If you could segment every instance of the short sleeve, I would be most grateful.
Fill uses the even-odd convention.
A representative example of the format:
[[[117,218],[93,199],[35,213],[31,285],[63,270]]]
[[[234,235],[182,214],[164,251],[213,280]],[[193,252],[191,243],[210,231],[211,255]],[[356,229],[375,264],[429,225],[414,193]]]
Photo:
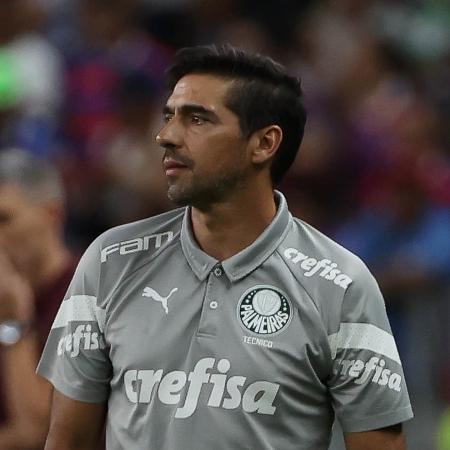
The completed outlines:
[[[76,400],[88,402],[103,402],[109,397],[109,386],[112,370],[104,334],[106,317],[104,309],[100,307],[101,295],[99,291],[100,267],[100,253],[97,242],[93,242],[82,257],[59,309],[51,329],[37,369],[37,373],[50,381],[56,389],[65,395]]]
[[[402,422],[413,417],[401,362],[388,320],[383,297],[375,280],[363,263],[358,277],[354,277],[353,281],[344,295],[339,329],[330,335],[329,340],[333,362],[333,373],[327,383],[335,412],[345,432],[357,432],[373,430]]]

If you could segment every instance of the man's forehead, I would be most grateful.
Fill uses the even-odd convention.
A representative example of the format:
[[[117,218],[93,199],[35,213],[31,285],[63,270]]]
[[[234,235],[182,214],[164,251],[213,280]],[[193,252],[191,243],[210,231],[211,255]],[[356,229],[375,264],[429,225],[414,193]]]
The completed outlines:
[[[11,183],[0,184],[0,205],[18,205],[24,203],[26,198],[25,193],[23,188],[17,184]]]
[[[172,93],[167,101],[167,105],[173,107],[177,107],[187,103],[193,103],[200,104],[213,109],[224,105],[223,102],[231,81],[217,76],[206,74],[189,74],[180,79],[175,86]]]
[[[36,192],[32,191],[17,183],[7,183],[1,184],[0,182],[0,210],[7,210],[16,212],[19,211],[25,211],[29,212],[34,211],[36,207],[44,206],[45,201],[41,201],[35,196]]]

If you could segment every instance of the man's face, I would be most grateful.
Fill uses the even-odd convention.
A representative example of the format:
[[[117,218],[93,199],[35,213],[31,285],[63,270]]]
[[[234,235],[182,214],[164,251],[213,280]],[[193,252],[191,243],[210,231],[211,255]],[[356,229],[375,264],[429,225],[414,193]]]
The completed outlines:
[[[163,165],[168,182],[168,197],[178,205],[190,205],[205,208],[214,203],[222,201],[246,181],[251,169],[250,155],[247,140],[242,137],[238,116],[225,106],[224,100],[231,82],[215,76],[199,74],[190,74],[180,79],[176,85],[164,108],[165,125],[158,134],[157,141],[164,149]]]
[[[32,276],[33,272],[37,269],[36,265],[39,264],[45,254],[46,239],[52,227],[48,213],[43,205],[32,201],[28,198],[23,189],[15,185],[6,184],[0,186],[0,251],[5,252],[20,273],[27,277]]]

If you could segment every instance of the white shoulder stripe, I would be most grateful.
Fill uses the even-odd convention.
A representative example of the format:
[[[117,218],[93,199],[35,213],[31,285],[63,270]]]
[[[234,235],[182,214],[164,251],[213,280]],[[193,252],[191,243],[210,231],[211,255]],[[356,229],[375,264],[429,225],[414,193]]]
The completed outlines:
[[[96,321],[98,324],[101,332],[103,332],[105,324],[105,310],[97,306],[97,299],[95,296],[85,295],[75,295],[63,301],[57,314],[51,329],[65,327],[71,322],[76,321]]]
[[[401,364],[395,341],[392,335],[385,331],[371,324],[359,323],[342,323],[338,332],[328,336],[329,343],[332,351],[332,357],[334,360],[338,349],[365,349],[385,356]]]

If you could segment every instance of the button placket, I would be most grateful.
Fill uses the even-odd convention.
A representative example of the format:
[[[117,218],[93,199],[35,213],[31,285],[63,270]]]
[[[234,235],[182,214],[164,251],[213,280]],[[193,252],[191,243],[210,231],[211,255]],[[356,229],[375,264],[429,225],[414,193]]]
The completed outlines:
[[[221,289],[222,281],[220,278],[224,273],[224,272],[221,266],[218,265],[212,269],[207,279],[207,284],[203,300],[202,310],[198,332],[201,335],[216,336],[217,332],[220,315],[218,311],[220,306],[218,295]]]

